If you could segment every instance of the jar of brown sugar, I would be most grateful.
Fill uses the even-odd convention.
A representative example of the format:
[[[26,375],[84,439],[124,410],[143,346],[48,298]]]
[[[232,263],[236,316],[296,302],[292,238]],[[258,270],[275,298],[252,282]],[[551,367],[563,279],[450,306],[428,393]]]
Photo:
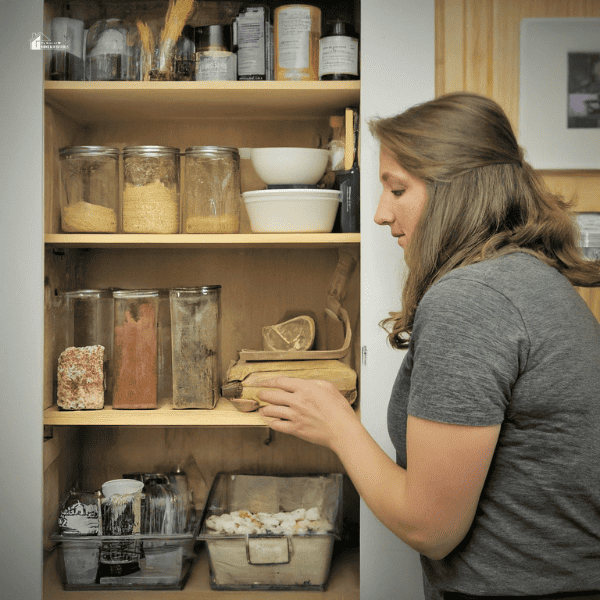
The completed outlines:
[[[114,306],[113,374],[114,378],[113,395],[113,409],[157,409],[158,365],[158,346],[157,323],[159,311],[159,290],[118,290],[113,292]]]
[[[144,233],[173,234],[179,232],[180,212],[180,152],[178,148],[163,146],[128,146],[123,149],[123,166],[124,176],[122,200],[122,229],[124,233]]]
[[[185,158],[182,233],[238,233],[240,226],[241,189],[239,152],[236,148],[212,146],[194,146],[186,149]]]

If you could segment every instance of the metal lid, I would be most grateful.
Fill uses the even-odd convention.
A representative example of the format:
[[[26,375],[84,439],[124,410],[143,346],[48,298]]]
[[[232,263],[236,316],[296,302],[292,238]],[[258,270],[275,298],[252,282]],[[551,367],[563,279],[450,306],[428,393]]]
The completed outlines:
[[[239,152],[237,148],[232,147],[210,146],[191,146],[186,149],[185,154],[191,156],[217,157],[222,156],[232,156],[235,158],[239,158]]]
[[[219,293],[222,286],[220,285],[209,285],[205,286],[193,287],[188,287],[170,288],[170,295],[174,296],[185,295],[208,295],[212,294]]]
[[[67,146],[59,149],[59,155],[61,158],[74,155],[85,156],[103,156],[118,157],[120,152],[118,148],[114,147],[94,146]]]
[[[135,290],[113,290],[113,298],[130,298],[134,299],[140,297],[140,298],[147,297],[159,297],[159,291],[155,289],[141,289]]]
[[[231,51],[232,47],[232,30],[231,25],[209,25],[195,28],[195,43],[197,51],[217,50],[224,51]]]
[[[337,19],[332,21],[328,21],[325,25],[325,31],[322,37],[335,36],[344,36],[348,37],[357,38],[356,32],[354,28],[351,24],[340,19]]]
[[[112,298],[112,290],[108,289],[83,289],[81,290],[74,290],[66,291],[61,294],[69,298]]]
[[[156,145],[137,145],[133,146],[126,146],[123,150],[123,158],[131,156],[156,156],[175,155],[179,155],[180,151],[180,148]]]

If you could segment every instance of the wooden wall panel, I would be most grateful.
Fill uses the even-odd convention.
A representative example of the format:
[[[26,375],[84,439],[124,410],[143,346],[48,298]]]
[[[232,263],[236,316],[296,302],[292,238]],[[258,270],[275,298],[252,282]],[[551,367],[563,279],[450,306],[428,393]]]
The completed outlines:
[[[600,2],[596,0],[436,0],[436,95],[458,91],[468,91],[485,95],[494,99],[504,108],[518,136],[520,52],[520,25],[523,18],[551,18],[600,17]],[[574,200],[577,211],[600,211],[600,170],[579,171],[541,171],[544,179],[552,190]],[[586,290],[582,295],[600,320],[600,289]]]

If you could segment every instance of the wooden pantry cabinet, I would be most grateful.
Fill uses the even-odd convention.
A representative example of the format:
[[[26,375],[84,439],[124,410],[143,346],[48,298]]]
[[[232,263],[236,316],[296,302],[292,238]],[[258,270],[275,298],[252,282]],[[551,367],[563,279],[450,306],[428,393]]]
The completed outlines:
[[[44,599],[108,598],[112,592],[64,592],[60,581],[57,556],[49,537],[55,527],[60,504],[73,484],[97,491],[103,482],[135,471],[154,472],[170,471],[182,464],[192,475],[195,500],[201,504],[216,473],[223,471],[276,474],[341,472],[342,468],[336,456],[328,450],[270,431],[256,413],[240,413],[223,399],[214,410],[174,410],[167,404],[153,411],[112,411],[110,405],[99,411],[58,411],[56,404],[56,362],[61,349],[61,292],[70,289],[99,288],[161,288],[218,284],[222,286],[221,368],[223,373],[240,349],[261,349],[261,327],[298,314],[311,314],[317,323],[317,349],[340,347],[344,336],[343,326],[325,315],[325,298],[341,249],[359,255],[360,234],[252,234],[243,208],[241,233],[203,235],[67,234],[60,231],[58,148],[69,145],[118,146],[152,144],[173,146],[212,145],[240,147],[279,146],[311,146],[329,133],[329,117],[359,103],[361,82],[73,82],[44,81],[45,320],[44,325]],[[359,598],[358,532],[359,498],[350,483],[344,491],[344,539],[335,546],[329,585],[325,592],[269,592],[268,598]],[[132,599],[175,595],[179,598],[211,599],[224,593],[210,591],[207,557],[203,550],[183,592],[127,592]],[[350,353],[344,360],[359,372],[359,264],[348,283],[344,307],[348,310],[353,336]],[[88,11],[95,17],[117,3],[88,0],[70,3],[70,11]],[[248,159],[241,161],[242,191],[263,187]],[[48,2],[45,6],[45,23],[65,9],[64,3]],[[227,598],[249,598],[253,593],[227,592]],[[130,2],[132,9],[149,3]],[[352,17],[359,21],[358,7]]]

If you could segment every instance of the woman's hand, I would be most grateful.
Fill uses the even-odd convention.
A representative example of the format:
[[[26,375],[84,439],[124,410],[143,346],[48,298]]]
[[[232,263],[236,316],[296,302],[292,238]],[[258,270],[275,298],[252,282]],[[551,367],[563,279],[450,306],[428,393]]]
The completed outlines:
[[[269,425],[272,430],[290,434],[310,442],[335,450],[337,438],[345,434],[346,426],[352,421],[358,422],[358,418],[347,400],[332,383],[320,380],[307,380],[281,376],[259,384],[266,389],[259,391],[259,399],[270,404],[260,408],[259,413],[265,417],[273,418]]]

